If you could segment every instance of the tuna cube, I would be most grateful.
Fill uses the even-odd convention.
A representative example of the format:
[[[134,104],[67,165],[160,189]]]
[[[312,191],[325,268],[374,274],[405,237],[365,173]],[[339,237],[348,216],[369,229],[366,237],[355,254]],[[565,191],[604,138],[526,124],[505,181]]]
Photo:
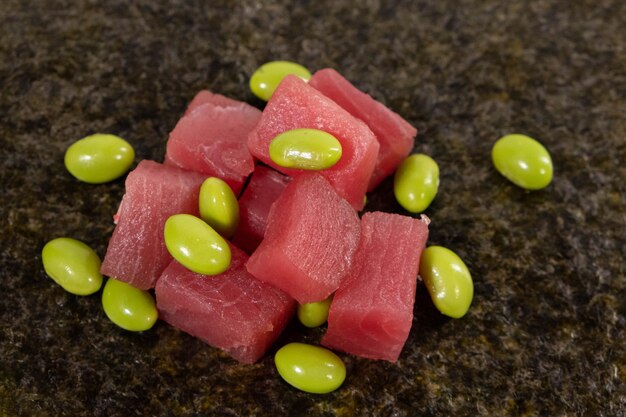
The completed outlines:
[[[364,214],[361,220],[361,235],[352,270],[334,295],[328,318],[328,329],[321,343],[327,347],[372,359],[383,359],[393,362],[397,361],[408,336],[412,324],[416,285],[420,258],[428,236],[428,222],[401,215],[378,212]]]
[[[258,165],[252,175],[246,187],[239,200],[240,221],[236,232],[232,239],[233,243],[251,255],[263,239],[271,206],[280,195],[289,182],[290,178],[262,165]]]
[[[216,99],[214,94],[212,101],[202,104],[192,103],[193,109],[182,117],[170,134],[166,149],[165,164],[177,166],[186,169],[221,178],[230,185],[234,192],[238,195],[247,177],[254,170],[254,160],[247,147],[247,137],[259,121],[261,114],[259,110],[243,102],[226,104],[224,99],[231,100],[221,96]],[[206,93],[202,96],[197,100],[206,100]]]
[[[313,302],[323,300],[339,287],[340,283],[349,271],[358,244],[360,230],[358,216],[352,207],[335,192],[328,182],[320,174],[310,173],[295,177],[282,193],[271,208],[264,240],[250,258],[246,266],[249,272],[258,279],[280,288],[301,303]]]
[[[417,130],[402,117],[354,86],[336,71],[328,68],[316,72],[308,84],[313,87],[334,101],[356,118],[363,121],[372,131],[380,144],[380,149],[372,177],[369,183],[368,191],[372,190],[386,177],[394,172],[397,167],[412,151]]]
[[[248,273],[244,265],[247,259],[247,254],[231,245],[232,260],[230,268],[222,274],[214,276],[205,276],[190,271],[175,261],[171,262],[158,281],[155,290],[158,310],[162,319],[174,326],[224,351],[235,359],[243,363],[253,363],[262,357],[283,330],[293,314],[295,307],[293,299],[278,289],[257,280]]]
[[[355,209],[360,210],[363,206],[363,199],[375,165],[379,148],[379,144],[371,130],[362,122],[355,118],[333,101],[296,76],[290,75],[283,79],[266,105],[259,123],[249,136],[248,145],[251,153],[260,160],[278,170],[293,177],[306,173],[307,171],[280,167],[269,158],[269,144],[279,134],[292,129],[307,128],[322,130],[336,137],[342,145],[342,158],[332,167],[320,172],[335,189],[340,196],[348,201]]]
[[[197,108],[205,104],[209,103],[215,105],[219,107],[241,107],[242,102],[219,94],[213,93],[208,90],[203,90],[198,92],[188,106],[184,114],[186,116]]]
[[[164,243],[163,230],[165,222],[170,215],[182,213],[198,215],[198,199],[199,189],[205,177],[201,174],[143,159],[127,177],[125,185],[126,189],[117,215],[117,225],[110,240],[106,254],[101,267],[101,272],[105,275],[121,280],[141,289],[153,288],[156,280],[172,259]]]

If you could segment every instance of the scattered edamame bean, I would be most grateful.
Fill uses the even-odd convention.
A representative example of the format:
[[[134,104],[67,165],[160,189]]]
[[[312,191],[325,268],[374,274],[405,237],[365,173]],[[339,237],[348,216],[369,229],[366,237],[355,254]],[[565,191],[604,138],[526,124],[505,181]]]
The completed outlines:
[[[205,180],[200,188],[199,197],[199,206],[200,216],[207,224],[224,237],[229,238],[235,233],[239,223],[239,206],[237,198],[229,185],[224,181],[215,177],[210,177]]]
[[[538,190],[546,187],[551,182],[553,174],[553,166],[550,154],[542,144],[535,140],[527,136],[519,134],[510,134],[499,139],[494,145],[492,149],[492,157],[493,163],[497,170],[505,177],[518,186],[530,190]]]
[[[275,356],[275,364],[279,373],[284,380],[296,388],[306,392],[319,394],[332,392],[341,386],[345,379],[346,371],[343,361],[335,354],[329,350],[321,347],[300,343],[290,343],[278,350]]]
[[[297,308],[297,314],[298,318],[303,325],[310,328],[321,326],[323,324],[327,321],[332,298],[332,296],[324,300],[311,303],[299,304]]]
[[[111,181],[121,176],[126,173],[132,164],[135,156],[134,148],[123,139],[111,134],[95,134],[86,137],[75,142],[66,150],[64,161],[67,170],[75,177],[84,182],[95,184],[99,184]]]
[[[226,241],[212,228],[199,218],[186,214],[177,214],[169,217],[164,226],[164,240],[169,253],[180,263],[188,269],[194,272],[206,275],[217,275],[228,269],[231,261],[231,251]]]
[[[272,161],[281,167],[309,170],[321,170],[329,168],[336,164],[342,156],[342,148],[340,143],[335,137],[328,133],[317,129],[294,129],[282,133],[275,137],[271,142],[269,148],[269,154]]]
[[[396,172],[394,178],[394,193],[397,200],[402,207],[408,211],[414,213],[421,213],[429,206],[437,194],[439,183],[439,169],[437,163],[431,158],[424,154],[415,154],[408,157],[401,163]]]
[[[62,237],[51,240],[44,247],[42,251],[42,260],[45,271],[54,281],[67,291],[73,294],[80,295],[89,295],[98,291],[101,287],[103,278],[100,272],[101,261],[95,251],[84,243],[75,239]]]
[[[473,299],[473,282],[469,271],[465,264],[455,253],[448,249],[440,246],[430,246],[423,251],[420,262],[420,273],[435,305],[441,313],[454,318],[459,318],[466,314]]]
[[[292,74],[297,76],[307,81],[311,78],[311,74],[308,69],[296,63],[288,61],[271,61],[260,66],[252,75],[249,82],[250,89],[256,96],[265,101],[268,101],[276,88],[285,76]]]
[[[125,330],[134,331],[142,331],[150,329],[155,323],[158,317],[157,309],[153,298],[148,291],[141,290],[121,281],[109,277],[105,285],[102,296],[102,303],[106,316],[114,323]]]

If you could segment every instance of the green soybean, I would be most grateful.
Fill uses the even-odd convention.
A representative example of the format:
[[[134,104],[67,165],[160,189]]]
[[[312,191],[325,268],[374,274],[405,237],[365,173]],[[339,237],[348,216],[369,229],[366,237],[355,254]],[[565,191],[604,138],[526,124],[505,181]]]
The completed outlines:
[[[271,142],[269,148],[269,154],[272,161],[281,167],[308,170],[322,170],[330,168],[338,162],[342,154],[342,148],[340,143],[335,137],[328,133],[317,129],[295,129],[284,132],[275,137]]]
[[[219,178],[211,177],[205,180],[200,188],[199,197],[199,205],[200,217],[217,232],[229,239],[235,232],[239,223],[239,206],[237,198],[229,185]]]
[[[436,162],[431,158],[424,154],[416,154],[410,156],[403,161],[396,171],[394,178],[394,193],[397,200],[402,207],[408,211],[414,213],[421,213],[429,206],[437,194],[439,183],[439,168]]]
[[[158,317],[157,309],[153,298],[148,291],[141,290],[130,285],[124,282],[109,278],[105,285],[102,296],[102,303],[106,316],[114,323],[125,330],[134,331],[142,331],[150,329],[155,323]]]
[[[226,241],[212,228],[199,218],[186,214],[176,214],[167,219],[164,229],[164,240],[169,253],[180,263],[188,269],[199,274],[210,275],[217,275],[228,269],[231,259],[231,251]]]
[[[95,184],[105,183],[113,180],[121,176],[127,172],[133,162],[135,155],[134,149],[128,142],[114,135],[106,134],[96,134],[86,137],[75,142],[66,150],[64,160],[66,168],[74,177],[84,182]]]
[[[297,315],[300,322],[305,326],[311,328],[320,326],[326,322],[328,317],[330,307],[332,299],[332,296],[324,300],[311,303],[299,304],[297,308]]]
[[[454,318],[459,318],[466,314],[473,299],[473,283],[470,272],[462,260],[452,251],[446,248],[438,246],[430,246],[423,251],[420,262],[420,274],[436,307],[441,313]]]
[[[553,172],[553,165],[551,157],[546,148],[539,142],[527,136],[519,134],[510,134],[499,139],[494,145],[492,149],[492,160],[495,167],[502,175],[518,186],[530,190],[538,190],[547,187],[552,180]]]
[[[278,350],[275,356],[275,365],[282,378],[288,383],[298,389],[306,392],[319,394],[332,392],[341,386],[345,379],[346,371],[343,361],[334,353],[321,347],[300,343],[290,343]]]
[[[311,78],[311,74],[308,69],[299,64],[288,61],[271,61],[260,66],[252,75],[249,82],[250,88],[254,95],[263,100],[268,101],[276,88],[285,76],[292,74],[297,76],[307,81]]]
[[[78,240],[70,238],[61,237],[52,240],[47,243],[42,250],[42,260],[45,272],[49,276],[58,284],[67,291],[73,294],[80,295],[89,295],[98,291],[101,287],[103,278],[100,272],[101,261],[96,253],[89,246]]]

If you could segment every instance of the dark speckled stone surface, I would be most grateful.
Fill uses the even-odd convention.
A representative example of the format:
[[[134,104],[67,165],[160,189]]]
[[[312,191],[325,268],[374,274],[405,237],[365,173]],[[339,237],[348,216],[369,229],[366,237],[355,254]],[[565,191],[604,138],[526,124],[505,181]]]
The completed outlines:
[[[0,243],[0,416],[241,416],[478,416],[622,416],[626,414],[626,97],[626,5],[621,0],[541,1],[363,1],[358,6],[349,1],[205,2],[3,0],[0,4]],[[141,335],[122,331],[105,318],[98,295],[83,298],[67,294],[44,275],[39,254],[44,243],[57,236],[73,236],[93,246],[102,257],[113,228],[111,217],[123,193],[123,179],[97,187],[79,183],[63,169],[63,150],[77,138],[99,131],[120,134],[135,146],[138,159],[162,160],[166,137],[196,91],[205,88],[261,106],[248,90],[247,79],[258,65],[272,59],[293,59],[315,70],[329,65],[412,122],[420,130],[416,151],[429,153],[439,162],[442,174],[439,196],[426,213],[432,218],[430,243],[451,247],[467,262],[475,281],[475,299],[469,314],[461,320],[446,319],[435,311],[420,283],[412,333],[397,365],[345,356],[349,378],[340,390],[323,396],[300,393],[283,382],[275,371],[271,354],[255,365],[241,365],[199,341],[162,323]],[[522,132],[541,140],[552,153],[556,178],[547,189],[529,194],[500,177],[490,163],[490,147],[501,134]],[[388,180],[370,196],[369,209],[399,212]],[[317,343],[324,330],[305,330],[294,322],[278,343],[301,340]]]

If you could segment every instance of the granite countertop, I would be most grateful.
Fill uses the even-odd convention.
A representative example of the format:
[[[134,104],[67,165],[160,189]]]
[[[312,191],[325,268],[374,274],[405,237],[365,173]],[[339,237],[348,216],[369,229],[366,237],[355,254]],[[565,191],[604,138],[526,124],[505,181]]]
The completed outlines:
[[[0,5],[0,242],[0,416],[242,416],[459,416],[463,415],[621,416],[626,414],[626,95],[626,4],[619,0],[474,1],[353,1],[204,2],[4,0]],[[163,160],[166,138],[194,94],[203,87],[262,107],[250,93],[246,81],[257,66],[272,59],[291,59],[315,70],[330,66],[412,122],[419,130],[415,151],[433,155],[442,169],[439,195],[426,213],[432,220],[429,242],[452,248],[467,262],[475,281],[475,298],[469,314],[461,320],[446,319],[434,309],[422,284],[418,284],[414,324],[398,364],[344,356],[349,376],[341,389],[325,396],[298,392],[279,378],[270,353],[256,365],[241,365],[217,350],[161,322],[141,335],[123,331],[105,318],[99,296],[79,297],[66,293],[44,275],[40,254],[44,242],[63,235],[85,240],[103,257],[113,226],[111,219],[123,193],[123,179],[96,187],[78,182],[63,169],[63,153],[70,143],[93,132],[110,132],[124,137],[136,147],[137,159]],[[490,149],[497,138],[516,131],[538,138],[552,152],[555,168],[554,182],[545,190],[529,193],[510,184],[490,164]],[[389,179],[370,195],[368,209],[403,213],[393,198]],[[293,322],[278,342],[320,340],[324,329],[306,330]]]

